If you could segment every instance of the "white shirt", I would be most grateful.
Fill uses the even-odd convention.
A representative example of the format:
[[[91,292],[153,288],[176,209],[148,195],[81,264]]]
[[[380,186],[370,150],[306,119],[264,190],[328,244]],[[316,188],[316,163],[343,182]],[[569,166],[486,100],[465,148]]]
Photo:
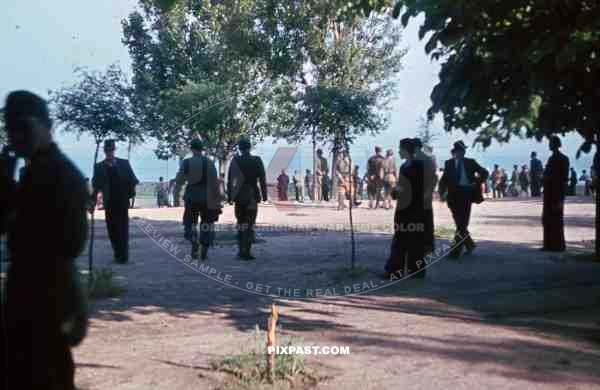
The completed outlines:
[[[462,159],[462,171],[460,175],[460,180],[458,184],[460,186],[464,186],[466,187],[471,185],[467,176],[465,168],[464,159]],[[458,169],[459,159],[455,157],[455,168]]]

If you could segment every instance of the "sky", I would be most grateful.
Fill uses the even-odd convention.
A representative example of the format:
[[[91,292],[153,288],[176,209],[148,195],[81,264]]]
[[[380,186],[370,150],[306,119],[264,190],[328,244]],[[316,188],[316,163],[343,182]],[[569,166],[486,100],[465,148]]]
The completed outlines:
[[[137,6],[134,0],[58,0],[50,2],[27,0],[4,0],[0,16],[0,46],[3,50],[0,66],[0,99],[4,99],[11,90],[26,89],[47,98],[48,92],[77,82],[74,72],[75,67],[85,67],[91,70],[103,70],[115,62],[126,72],[130,74],[130,60],[127,50],[121,42],[122,34],[121,21]],[[401,45],[409,50],[403,61],[404,68],[398,76],[398,97],[392,106],[390,126],[376,136],[364,136],[357,139],[351,151],[354,161],[362,167],[376,145],[396,150],[400,138],[415,136],[421,119],[430,103],[429,95],[438,78],[439,64],[432,62],[424,52],[424,43],[418,40],[417,32],[420,20],[413,20],[404,32]],[[515,164],[527,163],[530,152],[535,150],[544,162],[549,154],[546,144],[530,140],[515,139],[508,144],[494,144],[484,151],[477,147],[469,149],[468,154],[478,159],[482,165],[489,167],[497,163],[507,168]],[[66,154],[75,162],[85,175],[90,175],[93,163],[94,144],[91,138],[84,136],[80,138],[56,129],[55,139]],[[143,158],[137,158],[133,168],[141,181],[156,181],[159,176],[173,177],[177,168],[177,162],[158,161],[151,152]],[[273,143],[272,139],[256,146],[255,151],[268,163],[278,146],[292,146],[298,148],[289,170],[310,168],[311,145],[288,145],[283,142]],[[453,141],[462,139],[469,145],[474,136],[459,132],[447,133],[443,131],[443,123],[436,119],[433,129],[439,136],[434,142],[434,151],[439,162],[447,158]],[[578,135],[563,138],[563,150],[577,170],[589,169],[592,159],[588,156],[575,160],[575,153],[581,141]],[[127,155],[127,145],[121,144],[117,153],[123,158]]]

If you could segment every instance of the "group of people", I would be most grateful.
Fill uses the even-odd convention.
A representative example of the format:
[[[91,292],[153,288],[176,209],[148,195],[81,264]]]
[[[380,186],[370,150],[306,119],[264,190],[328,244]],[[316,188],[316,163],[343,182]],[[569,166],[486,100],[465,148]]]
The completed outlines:
[[[485,182],[485,192],[491,195],[492,199],[501,199],[508,196],[515,197],[541,197],[544,184],[544,168],[542,163],[537,157],[537,153],[532,151],[529,167],[526,163],[520,166],[514,165],[510,178],[504,169],[495,164],[488,181]],[[569,174],[567,196],[573,196],[577,195],[577,186],[580,182],[583,186],[583,195],[589,196],[594,194],[594,188],[593,184],[595,175],[593,166],[590,171],[590,176],[584,169],[579,177],[575,169],[571,166]]]

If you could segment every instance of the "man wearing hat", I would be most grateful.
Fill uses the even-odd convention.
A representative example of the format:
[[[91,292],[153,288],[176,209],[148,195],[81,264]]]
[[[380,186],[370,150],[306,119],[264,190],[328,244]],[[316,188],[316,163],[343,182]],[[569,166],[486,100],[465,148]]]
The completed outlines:
[[[260,157],[254,156],[250,154],[251,144],[247,138],[242,138],[238,143],[238,147],[240,154],[231,161],[228,174],[227,189],[228,203],[235,203],[235,215],[237,220],[239,251],[239,257],[244,260],[251,260],[255,259],[251,253],[251,246],[254,235],[254,227],[256,220],[258,208],[258,203],[267,201],[267,186],[264,165]],[[260,189],[257,187],[260,183]]]
[[[431,253],[434,249],[434,245],[435,241],[434,234],[433,194],[437,179],[436,170],[437,172],[437,164],[434,157],[427,154],[423,151],[423,144],[420,138],[414,138],[413,141],[415,148],[415,159],[423,162],[424,174],[423,182],[424,188],[424,210],[425,220],[424,225],[425,247],[425,253]]]
[[[185,206],[184,217],[185,236],[192,242],[192,258],[198,258],[198,248],[201,247],[201,259],[207,259],[208,249],[212,241],[214,226],[221,211],[218,177],[217,171],[213,161],[203,155],[203,145],[200,139],[192,139],[190,146],[193,156],[184,160],[181,166],[181,174],[187,184],[184,195],[184,202]],[[198,237],[197,226],[200,217],[200,233]]]
[[[104,142],[105,159],[95,165],[92,182],[94,200],[98,193],[102,193],[105,212],[106,225],[113,250],[115,263],[128,263],[129,218],[128,213],[131,198],[135,192],[135,186],[139,183],[128,160],[115,157],[115,140],[109,139]],[[89,210],[93,212],[93,208]]]
[[[11,263],[7,273],[6,298],[2,303],[0,326],[0,367],[3,386],[7,389],[29,389],[74,390],[74,365],[70,347],[78,344],[85,335],[87,317],[78,282],[79,275],[74,266],[74,260],[83,250],[87,234],[87,220],[86,209],[89,203],[89,194],[82,174],[53,141],[51,131],[52,123],[45,100],[27,91],[14,91],[8,95],[4,112],[9,145],[0,155],[0,234],[7,228]],[[29,163],[17,188],[13,180],[16,157],[28,159]],[[9,213],[12,220],[6,224]]]
[[[560,152],[561,142],[560,138],[556,136],[551,136],[549,142],[549,148],[552,153],[547,162],[543,176],[543,183],[544,187],[543,198],[543,212],[542,216],[543,230],[543,245],[542,250],[560,252],[565,250],[564,223],[564,202],[568,184],[569,164],[569,158]]]
[[[370,209],[377,208],[382,198],[381,198],[384,181],[384,165],[385,159],[381,154],[382,148],[376,145],[375,150],[375,154],[368,159],[367,164],[368,183],[367,188]]]
[[[452,151],[453,158],[445,162],[444,174],[440,180],[439,188],[440,194],[447,191],[447,203],[453,217],[456,227],[455,241],[450,256],[455,257],[459,257],[461,253],[463,244],[465,245],[467,254],[471,253],[476,246],[468,230],[471,211],[472,203],[481,203],[483,199],[481,192],[481,183],[487,179],[489,174],[487,170],[482,167],[473,159],[465,158],[466,146],[463,141],[458,141],[454,143]]]

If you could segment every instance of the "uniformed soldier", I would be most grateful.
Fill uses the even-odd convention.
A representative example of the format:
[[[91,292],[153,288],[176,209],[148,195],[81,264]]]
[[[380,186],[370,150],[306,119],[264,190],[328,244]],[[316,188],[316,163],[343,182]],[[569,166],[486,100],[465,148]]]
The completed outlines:
[[[30,163],[18,185],[13,181],[14,171],[6,167],[12,165],[5,152],[0,160],[1,217],[5,219],[11,214],[11,224],[0,222],[0,226],[8,229],[11,264],[8,273],[4,307],[0,310],[3,316],[0,328],[2,352],[1,375],[4,389],[29,389],[74,390],[74,365],[70,348],[81,341],[85,333],[86,316],[81,291],[77,283],[78,274],[74,267],[74,260],[82,251],[86,242],[87,224],[86,208],[90,199],[83,176],[52,140],[50,118],[45,100],[27,91],[14,91],[7,96],[5,111],[6,125],[10,146],[19,157],[30,159]],[[70,304],[78,302],[77,308]]]
[[[128,160],[115,157],[115,140],[106,140],[104,144],[105,160],[95,165],[92,181],[94,200],[98,192],[102,192],[105,211],[105,216],[107,228],[114,254],[114,260],[118,263],[127,263],[129,252],[128,248],[129,228],[129,221],[128,212],[131,198],[135,192],[135,187],[139,182],[134,173]],[[93,212],[94,208],[89,210]]]
[[[321,148],[316,151],[317,155],[315,161],[315,185],[313,189],[314,193],[314,200],[319,201],[323,200],[324,197],[322,193],[327,192],[323,190],[324,185],[324,180],[328,173],[328,163],[327,159],[323,156],[323,152]]]
[[[214,230],[214,223],[216,222],[221,211],[220,207],[221,201],[219,191],[219,187],[217,171],[213,162],[202,154],[203,146],[202,141],[195,139],[191,141],[190,148],[193,154],[192,157],[184,160],[181,166],[181,174],[187,184],[184,196],[185,207],[189,210],[191,221],[186,234],[192,243],[192,258],[198,258],[198,248],[201,247],[201,259],[207,259],[208,249],[211,244]],[[199,217],[200,219],[200,233],[198,238],[197,227]]]
[[[238,148],[241,154],[233,158],[229,168],[227,187],[227,194],[229,203],[235,203],[235,214],[237,221],[239,248],[239,257],[244,260],[251,260],[255,259],[251,254],[251,245],[258,208],[258,204],[262,198],[263,203],[267,201],[267,186],[264,166],[261,157],[250,155],[251,144],[248,139],[242,138],[238,143]],[[260,183],[260,191],[257,184]]]

